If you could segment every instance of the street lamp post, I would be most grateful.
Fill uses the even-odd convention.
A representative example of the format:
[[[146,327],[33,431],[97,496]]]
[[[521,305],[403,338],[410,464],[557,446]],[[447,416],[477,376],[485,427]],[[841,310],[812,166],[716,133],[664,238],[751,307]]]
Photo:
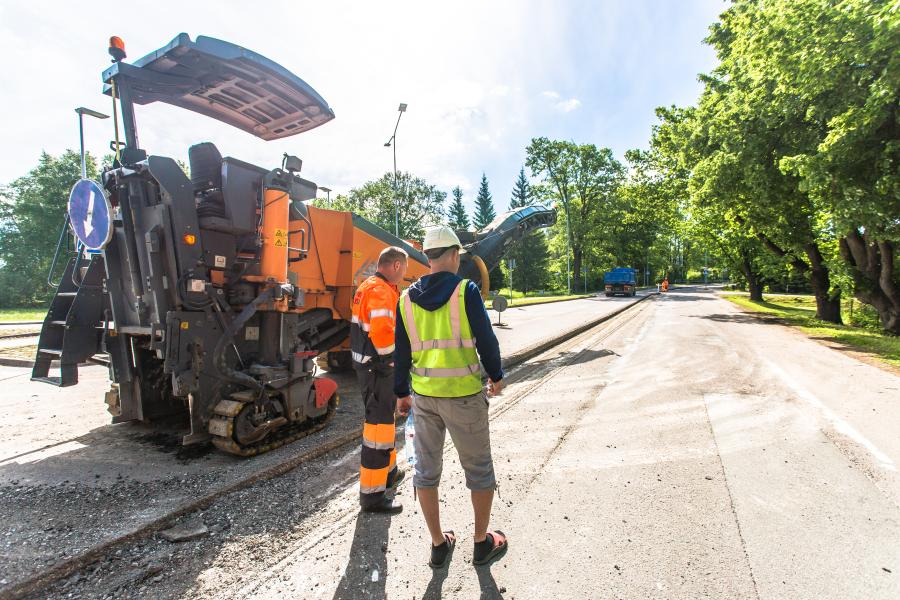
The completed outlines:
[[[396,152],[396,135],[400,120],[400,119],[407,108],[407,103],[400,103],[398,109],[398,117],[393,134],[389,140],[384,145],[385,147],[389,147],[393,146],[393,166],[394,180],[395,236],[399,237],[399,199],[397,189],[397,181],[398,177],[397,173]]]
[[[319,190],[326,192],[327,195],[326,204],[329,208],[331,208],[330,199],[330,195],[331,189],[323,186],[319,186]]]
[[[83,116],[86,114],[98,119],[106,119],[110,117],[103,113],[89,109],[85,107],[79,107],[75,109],[79,116],[80,157],[81,159],[81,179],[87,179],[86,166],[86,161],[84,143],[84,137]]]

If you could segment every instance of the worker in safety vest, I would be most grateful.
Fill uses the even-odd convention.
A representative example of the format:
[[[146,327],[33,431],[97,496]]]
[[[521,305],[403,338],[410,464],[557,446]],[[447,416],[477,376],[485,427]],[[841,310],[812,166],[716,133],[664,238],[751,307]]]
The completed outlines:
[[[360,503],[363,511],[395,513],[402,511],[402,505],[384,495],[388,489],[395,489],[405,474],[397,469],[394,444],[396,400],[393,390],[393,364],[395,320],[395,310],[399,295],[398,286],[407,269],[407,253],[399,247],[388,247],[380,254],[376,273],[360,284],[353,298],[351,328],[351,346],[353,365],[356,372],[365,408],[360,469]]]
[[[474,511],[474,565],[487,564],[501,557],[508,548],[507,537],[500,531],[487,531],[496,482],[491,454],[488,414],[488,400],[482,384],[479,358],[487,374],[490,396],[499,394],[503,386],[500,350],[477,285],[456,275],[460,263],[461,243],[452,229],[443,226],[427,230],[423,246],[432,270],[402,294],[397,309],[395,390],[400,414],[406,414],[411,406],[415,427],[414,445],[417,458],[413,482],[431,538],[430,567],[439,568],[447,564],[456,540],[453,530],[443,531],[440,524],[438,487],[441,475],[445,434],[449,431],[463,468]]]

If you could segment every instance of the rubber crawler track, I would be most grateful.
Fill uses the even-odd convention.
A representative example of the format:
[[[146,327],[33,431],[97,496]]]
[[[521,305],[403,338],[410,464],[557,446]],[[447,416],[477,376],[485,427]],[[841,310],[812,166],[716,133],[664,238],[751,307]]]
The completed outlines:
[[[333,401],[329,402],[328,409],[325,415],[296,425],[291,425],[280,428],[259,442],[245,446],[241,446],[233,439],[214,435],[212,441],[215,447],[230,454],[246,457],[254,456],[280,447],[322,430],[334,416],[336,408],[340,401],[339,396],[335,394]],[[232,431],[235,416],[229,417],[232,424]]]

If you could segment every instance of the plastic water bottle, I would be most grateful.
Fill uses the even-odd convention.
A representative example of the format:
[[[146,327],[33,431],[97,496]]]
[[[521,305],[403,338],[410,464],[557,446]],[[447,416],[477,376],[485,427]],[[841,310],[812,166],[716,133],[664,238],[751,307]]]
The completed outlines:
[[[416,464],[417,460],[414,443],[415,433],[415,427],[413,411],[411,407],[404,427],[405,445],[404,446],[408,464],[412,467]]]

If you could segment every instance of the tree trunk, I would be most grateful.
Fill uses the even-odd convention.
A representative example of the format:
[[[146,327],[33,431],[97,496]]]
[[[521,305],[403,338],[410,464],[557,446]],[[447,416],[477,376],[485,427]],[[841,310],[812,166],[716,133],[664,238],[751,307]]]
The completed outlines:
[[[747,280],[751,301],[761,302],[763,299],[762,291],[763,287],[761,277],[755,272],[749,252],[745,251],[741,253],[741,270]]]
[[[883,327],[887,332],[900,336],[900,285],[894,273],[894,262],[896,249],[893,243],[888,241],[870,241],[867,234],[861,234],[854,229],[846,237],[839,239],[840,253],[850,267],[850,272],[854,280],[854,296],[862,302],[870,305],[877,311]]]
[[[573,275],[573,286],[572,284],[573,293],[577,293],[578,290],[582,289],[580,282],[582,277],[581,269],[583,254],[583,249],[579,246],[573,246],[573,261],[572,265]]]
[[[840,311],[840,292],[831,293],[830,288],[830,278],[828,269],[816,243],[811,243],[806,245],[804,249],[810,261],[809,272],[810,283],[815,295],[817,308],[816,317],[821,320],[838,324],[842,323]]]

